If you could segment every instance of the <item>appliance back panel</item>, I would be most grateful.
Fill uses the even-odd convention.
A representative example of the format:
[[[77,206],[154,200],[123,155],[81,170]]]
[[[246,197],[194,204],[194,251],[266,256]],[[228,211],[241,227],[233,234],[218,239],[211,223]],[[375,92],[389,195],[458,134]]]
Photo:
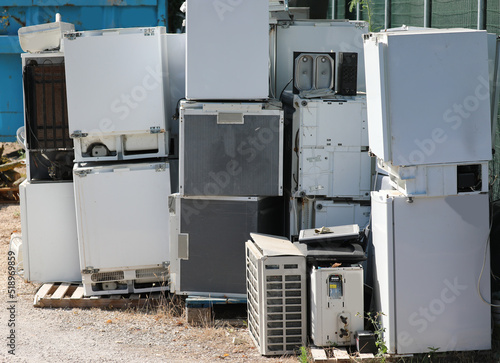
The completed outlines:
[[[181,198],[181,233],[189,233],[189,260],[181,260],[180,290],[194,292],[246,294],[245,261],[245,243],[253,232],[279,235],[283,235],[283,198],[278,197],[255,200],[232,200],[216,199],[208,200],[185,198]]]
[[[247,196],[276,196],[281,194],[280,167],[280,115],[244,115],[244,124],[217,124],[217,115],[192,115],[186,114],[184,118],[184,134],[183,138],[184,174],[183,195]]]
[[[26,109],[26,136],[29,149],[42,149],[73,148],[73,143],[69,135],[68,124],[68,118],[66,96],[66,85],[64,64],[39,64],[32,62],[25,66],[24,71],[24,82]]]

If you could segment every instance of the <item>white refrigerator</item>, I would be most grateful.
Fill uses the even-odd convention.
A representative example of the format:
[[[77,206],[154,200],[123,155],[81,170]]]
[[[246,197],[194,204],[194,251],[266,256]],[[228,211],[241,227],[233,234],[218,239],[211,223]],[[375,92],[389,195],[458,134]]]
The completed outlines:
[[[27,281],[43,283],[50,282],[76,282],[81,281],[77,235],[73,182],[61,182],[33,183],[26,181],[20,185],[20,198],[22,237],[22,253],[24,273],[23,277]]]
[[[169,222],[168,199],[170,192],[170,182],[169,163],[162,161],[121,164],[76,164],[74,170],[74,179],[79,252],[84,286],[86,295],[123,292],[126,288],[130,293],[137,292],[143,288],[141,284],[153,282],[155,277],[159,278],[167,273],[169,262]],[[151,281],[143,281],[149,276]]]
[[[478,280],[484,262],[484,271],[480,284],[481,295],[488,301],[490,296],[489,253],[484,254],[489,233],[489,194],[461,195],[441,197],[407,197],[396,191],[383,190],[378,192],[372,192],[372,207],[373,241],[375,259],[374,284],[375,310],[384,314],[381,321],[385,332],[385,341],[389,352],[400,354],[429,352],[433,347],[443,351],[487,350],[491,348],[491,324],[490,307],[482,301],[478,293]]]
[[[79,162],[87,161],[124,160],[168,156],[168,143],[169,121],[172,114],[168,73],[167,44],[164,27],[152,27],[150,28],[123,28],[67,33],[64,38],[66,81],[69,123],[69,132],[75,143],[75,160]]]

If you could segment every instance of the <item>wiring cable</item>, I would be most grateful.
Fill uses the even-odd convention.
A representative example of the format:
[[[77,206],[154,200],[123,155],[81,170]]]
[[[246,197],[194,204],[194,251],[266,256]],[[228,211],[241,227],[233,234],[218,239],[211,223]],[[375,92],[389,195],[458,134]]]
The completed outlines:
[[[488,247],[490,244],[490,235],[493,223],[493,218],[492,218],[490,223],[489,230],[485,245],[483,261],[482,267],[480,273],[477,284],[477,293],[483,302],[488,305],[492,307],[500,307],[500,305],[489,302],[482,296],[480,289],[480,284],[482,277],[485,268],[488,255]]]

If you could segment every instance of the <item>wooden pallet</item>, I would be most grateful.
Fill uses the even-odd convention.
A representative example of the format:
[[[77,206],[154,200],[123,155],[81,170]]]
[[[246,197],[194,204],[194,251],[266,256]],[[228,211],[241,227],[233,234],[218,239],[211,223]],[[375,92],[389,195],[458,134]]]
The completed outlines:
[[[335,348],[333,351],[333,357],[328,357],[324,349],[320,348],[310,348],[311,353],[313,362],[324,363],[337,363],[360,362],[375,362],[377,361],[373,354],[366,354],[358,353],[355,355],[350,355],[345,348]]]
[[[137,294],[92,296],[88,297],[84,296],[84,292],[83,285],[79,284],[63,283],[46,283],[39,289],[35,295],[33,303],[35,307],[56,308],[107,308],[124,309],[132,307],[141,307],[158,304],[165,295],[161,292]]]

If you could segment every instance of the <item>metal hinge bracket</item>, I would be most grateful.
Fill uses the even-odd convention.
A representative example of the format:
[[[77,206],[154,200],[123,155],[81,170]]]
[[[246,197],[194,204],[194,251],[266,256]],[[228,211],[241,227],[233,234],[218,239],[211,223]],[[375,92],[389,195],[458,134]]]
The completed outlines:
[[[155,32],[155,29],[153,28],[147,28],[145,29],[144,30],[144,36],[154,36]]]
[[[87,267],[81,271],[83,275],[84,274],[91,274],[98,273],[99,271],[99,269],[96,269],[91,266],[89,266]]]
[[[165,131],[158,126],[153,126],[151,127],[150,128],[150,133],[153,134],[157,134],[162,133]]]
[[[67,32],[69,33],[65,33],[64,36],[66,38],[69,40],[73,40],[76,39],[76,38],[81,36],[83,34],[80,32]]]
[[[160,165],[156,165],[155,170],[157,172],[162,172],[166,171],[166,168],[165,164],[158,164]]]
[[[88,133],[85,133],[80,130],[76,130],[69,136],[72,138],[80,138],[87,137],[88,135]]]
[[[90,171],[89,169],[85,169],[83,170],[75,170],[74,173],[76,176],[82,177],[86,177],[89,173],[90,175]]]

